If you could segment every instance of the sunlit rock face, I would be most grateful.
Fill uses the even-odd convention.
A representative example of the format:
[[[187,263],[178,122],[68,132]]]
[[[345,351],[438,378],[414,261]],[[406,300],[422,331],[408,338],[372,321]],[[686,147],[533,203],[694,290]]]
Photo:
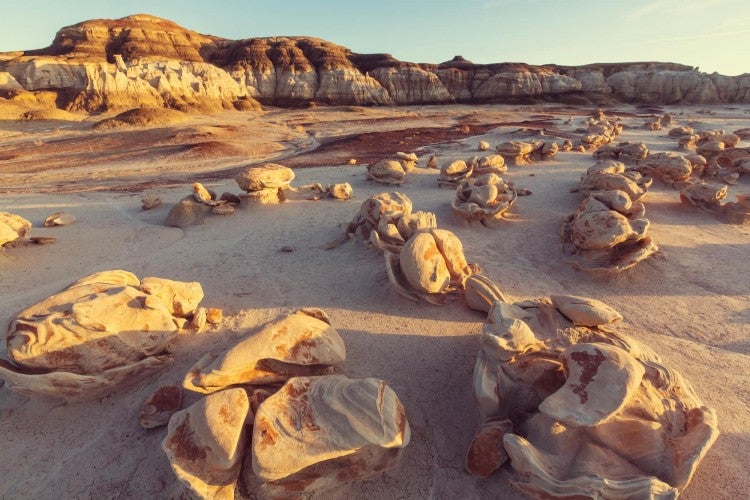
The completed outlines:
[[[750,75],[730,76],[703,73],[689,66],[667,63],[593,64],[579,67],[550,65],[536,66],[518,63],[475,64],[459,56],[439,64],[402,62],[387,54],[355,54],[350,49],[321,39],[300,36],[255,38],[230,40],[195,32],[164,19],[146,15],[136,15],[114,20],[94,19],[60,29],[49,48],[0,54],[0,91],[51,91],[57,93],[57,105],[73,111],[96,112],[144,105],[215,111],[234,107],[246,109],[237,102],[255,99],[264,104],[295,107],[317,101],[334,105],[382,105],[463,102],[512,102],[562,98],[570,94],[609,94],[621,100],[660,104],[689,103],[750,102]]]

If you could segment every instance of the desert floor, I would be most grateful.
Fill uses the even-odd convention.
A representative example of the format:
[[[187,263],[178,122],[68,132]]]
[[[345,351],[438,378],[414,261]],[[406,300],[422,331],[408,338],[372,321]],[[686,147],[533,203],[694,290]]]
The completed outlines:
[[[504,177],[533,192],[517,199],[506,221],[493,228],[458,220],[449,210],[453,191],[437,187],[438,171],[419,168],[397,189],[365,180],[365,163],[403,151],[419,153],[421,166],[431,153],[445,159],[465,159],[477,153],[480,139],[492,144],[528,137],[519,128],[545,128],[571,132],[594,110],[548,106],[435,106],[392,108],[327,107],[191,117],[183,123],[93,131],[94,117],[77,122],[47,121],[0,121],[0,210],[18,214],[34,223],[31,235],[57,237],[57,243],[0,250],[0,322],[5,326],[17,312],[95,271],[123,268],[138,275],[201,282],[206,295],[201,305],[223,308],[225,322],[198,334],[180,334],[172,347],[176,362],[169,370],[100,401],[54,407],[0,388],[0,496],[6,498],[80,498],[163,497],[176,494],[176,479],[160,446],[166,428],[143,430],[137,422],[141,404],[155,388],[179,381],[201,354],[230,346],[242,333],[296,307],[324,308],[346,343],[348,357],[340,372],[351,377],[381,377],[395,390],[405,407],[413,433],[399,466],[374,480],[348,484],[321,496],[331,498],[523,498],[501,471],[482,481],[464,471],[464,455],[477,427],[471,380],[484,315],[458,301],[442,308],[408,302],[390,289],[382,255],[354,239],[332,250],[323,250],[325,243],[339,236],[368,195],[396,189],[413,199],[414,209],[436,212],[439,226],[458,234],[469,262],[476,262],[512,301],[563,293],[602,299],[625,316],[618,329],[646,343],[691,382],[706,406],[716,408],[721,434],[700,465],[683,498],[746,498],[750,481],[750,226],[725,225],[706,212],[680,203],[678,192],[655,181],[645,199],[651,234],[661,252],[614,280],[594,279],[570,267],[560,245],[561,223],[579,203],[579,195],[569,191],[594,161],[590,153],[559,153],[553,161],[511,168]],[[296,167],[294,184],[349,182],[356,193],[351,200],[293,201],[278,205],[242,207],[234,216],[212,216],[202,224],[183,230],[163,225],[171,205],[189,193],[196,179],[217,192],[241,192],[231,177],[245,165],[266,160]],[[651,151],[676,151],[676,141],[662,131],[639,128],[653,113],[672,112],[678,125],[731,131],[750,126],[750,106],[646,109],[623,105],[606,110],[628,126],[618,140],[645,142]],[[43,228],[43,218],[62,209],[78,218],[71,226]],[[142,194],[158,195],[165,203],[154,210],[141,210]],[[745,175],[731,193],[750,193],[750,177]],[[199,398],[186,394],[185,407]],[[294,253],[280,252],[284,245],[294,246]]]

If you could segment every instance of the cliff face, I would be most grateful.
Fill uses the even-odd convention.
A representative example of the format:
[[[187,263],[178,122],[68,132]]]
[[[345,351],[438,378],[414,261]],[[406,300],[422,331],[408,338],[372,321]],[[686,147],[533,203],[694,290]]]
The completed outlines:
[[[479,65],[458,57],[439,65],[401,62],[386,54],[356,54],[339,45],[311,37],[279,37],[230,40],[195,33],[167,20],[140,14],[116,20],[93,20],[60,29],[50,47],[32,51],[0,54],[0,92],[55,91],[59,107],[90,112],[145,106],[215,109],[253,105],[255,99],[265,104],[291,106],[317,101],[333,104],[413,104],[463,102],[522,102],[537,99],[552,100],[568,95],[607,94],[622,100],[661,104],[702,104],[728,102],[750,103],[750,74],[734,77],[702,73],[687,66],[669,63],[647,63],[599,64],[575,67],[550,65],[501,64]]]

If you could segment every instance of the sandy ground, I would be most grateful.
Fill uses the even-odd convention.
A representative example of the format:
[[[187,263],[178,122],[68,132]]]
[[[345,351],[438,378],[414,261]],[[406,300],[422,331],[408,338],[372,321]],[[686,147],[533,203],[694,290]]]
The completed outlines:
[[[464,472],[464,455],[478,424],[472,398],[471,378],[483,317],[459,301],[443,308],[406,302],[389,288],[382,255],[355,240],[329,251],[321,247],[339,235],[366,197],[390,189],[365,180],[365,166],[347,166],[341,159],[393,154],[393,145],[446,159],[473,156],[481,139],[494,144],[513,138],[522,121],[564,128],[582,124],[588,109],[550,107],[470,106],[272,110],[261,116],[239,113],[193,118],[189,124],[133,130],[91,131],[92,122],[0,122],[0,209],[21,215],[33,222],[32,236],[56,236],[56,244],[0,250],[0,321],[5,326],[15,313],[92,272],[111,269],[201,283],[205,292],[204,306],[223,308],[226,320],[205,333],[180,335],[171,347],[177,361],[171,369],[101,401],[51,407],[0,388],[0,498],[150,498],[176,495],[175,479],[160,445],[166,429],[142,430],[136,421],[143,401],[156,387],[179,381],[201,354],[231,346],[241,333],[294,308],[308,306],[324,308],[345,341],[348,358],[340,372],[352,377],[378,377],[388,382],[404,404],[414,434],[399,467],[371,481],[349,484],[321,496],[327,498],[523,498],[501,471],[482,481]],[[569,191],[593,160],[589,153],[559,153],[554,161],[512,168],[505,177],[534,194],[517,199],[508,221],[493,229],[459,220],[450,213],[451,190],[437,188],[437,170],[417,169],[398,190],[412,198],[415,210],[435,211],[439,226],[459,235],[469,261],[475,262],[513,300],[560,293],[600,298],[624,314],[620,329],[651,346],[669,365],[683,373],[707,406],[717,410],[721,432],[683,496],[688,499],[746,497],[750,482],[750,227],[724,224],[698,209],[680,204],[677,192],[656,182],[645,199],[653,237],[662,252],[624,275],[608,281],[595,280],[571,268],[560,250],[559,236],[562,219],[574,211],[580,197]],[[288,202],[277,206],[252,206],[183,230],[162,225],[171,204],[190,192],[190,183],[199,178],[214,191],[240,192],[230,174],[245,164],[272,158],[296,166],[331,165],[297,169],[294,184],[350,182],[356,195],[351,201]],[[667,108],[680,124],[697,123],[697,128],[734,130],[750,126],[750,107],[725,107],[712,110]],[[649,115],[636,108],[620,107],[627,128],[619,140],[645,141],[652,151],[675,150],[676,142],[663,131],[652,132],[637,128]],[[43,218],[62,209],[78,217],[73,226],[41,228]],[[141,194],[158,195],[167,203],[151,211],[140,210]],[[207,146],[193,156],[187,147],[209,140],[237,148]],[[747,175],[732,192],[750,192]],[[313,151],[316,147],[344,140],[342,147]],[[296,252],[281,253],[283,245],[295,246]],[[199,398],[188,394],[185,406]],[[372,133],[367,141],[354,136]],[[469,123],[470,133],[458,130]]]

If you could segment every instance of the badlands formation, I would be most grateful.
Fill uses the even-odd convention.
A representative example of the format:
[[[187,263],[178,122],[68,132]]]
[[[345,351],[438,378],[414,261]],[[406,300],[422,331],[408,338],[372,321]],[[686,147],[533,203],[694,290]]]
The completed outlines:
[[[0,496],[44,498],[114,497],[163,498],[523,498],[539,496],[611,498],[742,498],[750,489],[749,331],[750,319],[750,76],[707,75],[686,66],[662,63],[602,64],[579,67],[473,64],[459,57],[438,65],[403,63],[385,54],[361,55],[323,40],[301,37],[230,40],[195,33],[162,19],[141,15],[115,20],[89,21],[61,29],[47,49],[0,54],[0,308],[5,333],[0,351],[0,453]]]

